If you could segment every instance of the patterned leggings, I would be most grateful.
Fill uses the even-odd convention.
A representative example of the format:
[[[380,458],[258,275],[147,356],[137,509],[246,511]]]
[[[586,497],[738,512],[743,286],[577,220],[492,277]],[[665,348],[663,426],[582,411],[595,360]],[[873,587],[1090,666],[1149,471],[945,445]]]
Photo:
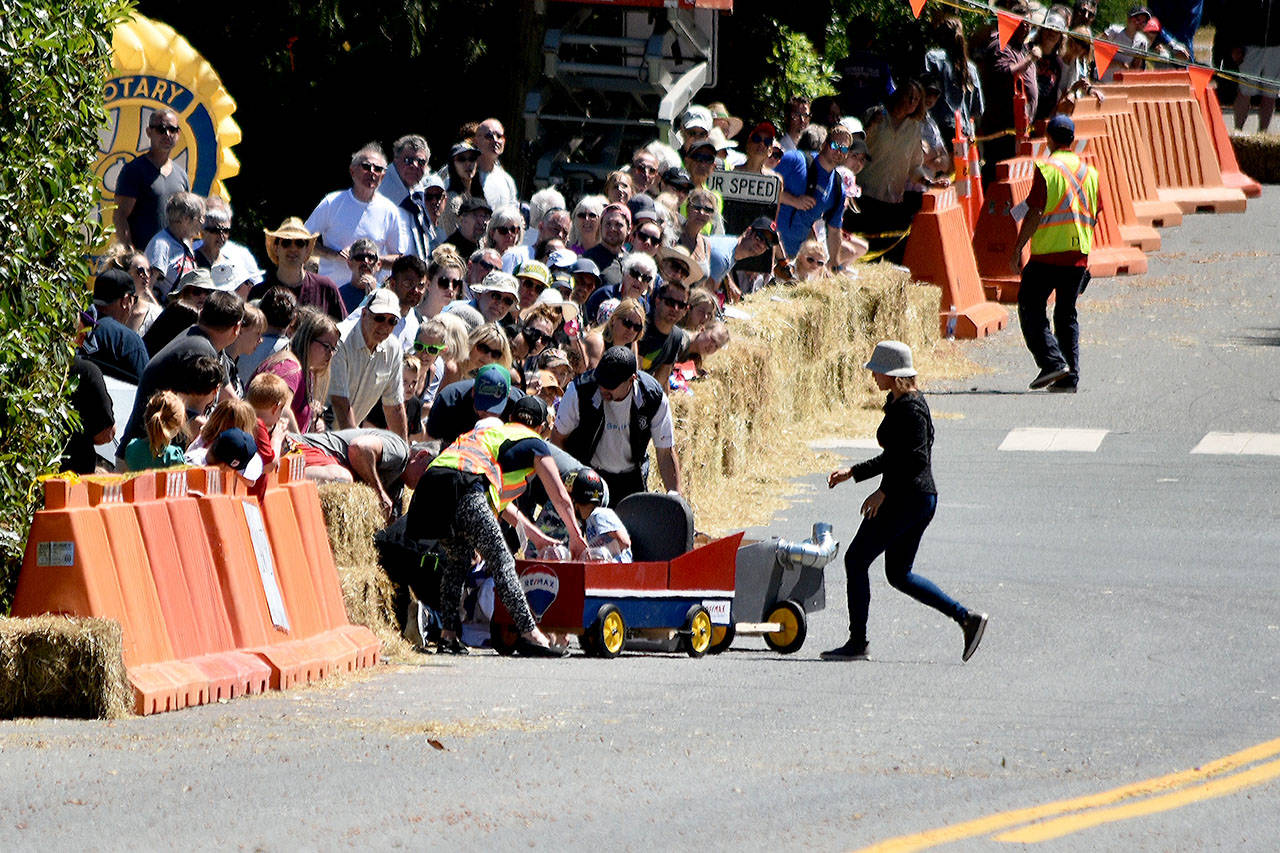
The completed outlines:
[[[463,583],[471,568],[473,552],[479,552],[494,582],[497,594],[512,616],[517,630],[522,634],[534,630],[535,622],[515,569],[515,562],[483,490],[470,490],[458,499],[453,528],[462,532],[441,541],[445,557],[441,581],[440,596],[444,630],[460,632],[461,622],[459,611],[463,593]]]

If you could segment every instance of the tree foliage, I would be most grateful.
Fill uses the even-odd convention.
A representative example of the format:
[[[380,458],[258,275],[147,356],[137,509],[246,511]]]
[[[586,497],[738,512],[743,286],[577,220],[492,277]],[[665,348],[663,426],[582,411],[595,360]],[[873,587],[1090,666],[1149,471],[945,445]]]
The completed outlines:
[[[90,269],[85,252],[101,238],[91,216],[97,201],[98,185],[92,169],[99,129],[105,122],[101,91],[109,60],[111,30],[124,8],[120,0],[0,0],[0,179],[0,612],[6,611],[36,501],[35,476],[54,470],[74,418],[68,406],[68,376],[78,306],[86,295]]]

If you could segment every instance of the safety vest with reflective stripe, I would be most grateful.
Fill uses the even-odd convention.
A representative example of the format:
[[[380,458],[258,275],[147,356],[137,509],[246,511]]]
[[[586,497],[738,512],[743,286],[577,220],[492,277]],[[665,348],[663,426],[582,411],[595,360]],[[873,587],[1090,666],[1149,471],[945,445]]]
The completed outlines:
[[[470,431],[464,434],[431,462],[429,468],[451,468],[462,472],[483,475],[489,484],[488,495],[490,503],[496,512],[500,512],[523,492],[534,469],[530,467],[508,471],[501,469],[497,461],[502,446],[508,442],[529,438],[540,438],[536,432],[521,424],[510,423]]]
[[[1086,255],[1091,251],[1093,235],[1098,207],[1098,177],[1096,168],[1082,164],[1078,156],[1068,151],[1054,151],[1047,160],[1035,163],[1044,177],[1047,189],[1045,212],[1031,241],[1031,255],[1039,255],[1063,252],[1079,252]]]

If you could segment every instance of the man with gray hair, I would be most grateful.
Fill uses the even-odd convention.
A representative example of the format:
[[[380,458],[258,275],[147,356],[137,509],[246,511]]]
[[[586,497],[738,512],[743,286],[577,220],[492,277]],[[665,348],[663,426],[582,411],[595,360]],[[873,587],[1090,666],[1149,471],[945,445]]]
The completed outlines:
[[[320,260],[319,273],[333,280],[339,287],[350,280],[351,272],[347,265],[348,247],[361,236],[372,240],[378,247],[383,268],[387,270],[397,257],[414,246],[398,207],[377,191],[387,170],[387,159],[378,143],[368,143],[353,154],[349,169],[352,185],[349,189],[336,191],[326,195],[307,219],[305,226],[309,231],[320,234],[313,250]]]
[[[406,247],[407,252],[426,259],[434,232],[434,227],[427,217],[424,193],[427,179],[430,150],[426,140],[418,134],[409,134],[399,138],[394,142],[392,167],[387,171],[377,191],[400,208],[405,219],[405,226],[412,240],[412,247]]]
[[[226,200],[216,196],[211,196],[205,199],[206,210],[203,228],[204,239],[196,244],[197,262],[202,266],[206,265],[200,254],[208,260],[208,267],[222,262],[233,264],[245,279],[256,285],[264,282],[266,274],[253,254],[246,246],[229,238],[233,215],[232,208]],[[208,251],[200,252],[206,242],[214,244],[221,243],[220,250],[211,257]]]

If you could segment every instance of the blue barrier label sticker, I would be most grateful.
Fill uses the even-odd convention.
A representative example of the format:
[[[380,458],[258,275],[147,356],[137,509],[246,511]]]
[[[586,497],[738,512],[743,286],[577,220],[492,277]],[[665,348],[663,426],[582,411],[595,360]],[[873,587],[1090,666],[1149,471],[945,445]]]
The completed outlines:
[[[727,600],[703,600],[702,605],[708,612],[711,618],[713,624],[724,625],[730,624],[730,608],[731,602]]]
[[[37,565],[43,567],[70,567],[74,565],[75,553],[75,543],[71,541],[53,541],[37,543]]]

